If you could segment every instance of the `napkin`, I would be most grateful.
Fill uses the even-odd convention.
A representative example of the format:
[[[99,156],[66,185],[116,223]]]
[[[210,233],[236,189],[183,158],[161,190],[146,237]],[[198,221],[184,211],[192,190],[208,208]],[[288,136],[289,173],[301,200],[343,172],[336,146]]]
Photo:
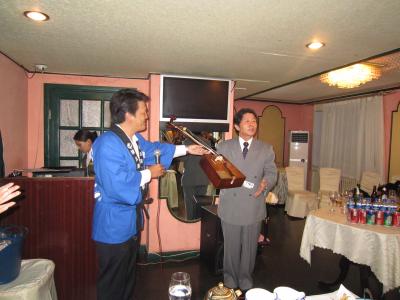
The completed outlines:
[[[358,297],[341,284],[336,294],[335,300],[353,300],[358,299]]]
[[[304,300],[305,298],[305,294],[304,292],[300,292],[296,290],[289,287],[287,287],[281,286],[274,289],[274,293],[277,295],[277,299],[280,300]]]

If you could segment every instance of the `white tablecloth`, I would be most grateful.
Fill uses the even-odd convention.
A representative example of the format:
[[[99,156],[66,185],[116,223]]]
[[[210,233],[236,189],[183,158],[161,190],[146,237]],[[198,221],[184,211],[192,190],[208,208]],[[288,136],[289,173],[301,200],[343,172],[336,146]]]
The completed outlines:
[[[21,268],[19,276],[16,279],[9,283],[0,285],[0,300],[57,300],[56,290],[53,276],[55,265],[51,260],[43,259],[31,259],[29,260],[23,260],[21,264]]]
[[[315,246],[326,249],[330,249],[335,253],[343,255],[353,262],[370,266],[372,271],[383,285],[383,293],[400,286],[400,227],[388,227],[377,225],[355,224],[348,223],[345,215],[339,212],[331,213],[328,208],[323,208],[312,212],[308,215],[304,229],[300,251],[300,256],[311,265],[311,252]]]

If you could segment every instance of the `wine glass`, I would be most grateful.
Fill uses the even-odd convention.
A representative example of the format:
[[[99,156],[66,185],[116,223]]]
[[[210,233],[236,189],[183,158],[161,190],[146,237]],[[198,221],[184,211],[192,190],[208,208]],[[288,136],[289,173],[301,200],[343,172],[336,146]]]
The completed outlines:
[[[335,205],[338,197],[338,193],[335,191],[330,191],[329,193],[329,197],[331,204],[330,212],[335,212]]]
[[[169,300],[190,300],[192,289],[191,291],[190,277],[188,273],[184,272],[177,272],[172,274],[169,286]]]
[[[319,208],[321,204],[322,194],[320,190],[317,194],[316,198],[318,205]]]
[[[347,202],[348,198],[346,193],[344,192],[342,193],[338,193],[337,204],[337,205],[339,208],[339,212],[343,214],[346,214]]]

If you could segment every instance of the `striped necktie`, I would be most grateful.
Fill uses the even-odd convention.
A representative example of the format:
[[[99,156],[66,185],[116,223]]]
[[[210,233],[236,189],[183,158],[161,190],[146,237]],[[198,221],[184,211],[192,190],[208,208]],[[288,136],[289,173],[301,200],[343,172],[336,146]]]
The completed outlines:
[[[243,151],[243,158],[245,159],[248,152],[248,148],[249,144],[248,142],[244,142],[243,145],[244,146]]]

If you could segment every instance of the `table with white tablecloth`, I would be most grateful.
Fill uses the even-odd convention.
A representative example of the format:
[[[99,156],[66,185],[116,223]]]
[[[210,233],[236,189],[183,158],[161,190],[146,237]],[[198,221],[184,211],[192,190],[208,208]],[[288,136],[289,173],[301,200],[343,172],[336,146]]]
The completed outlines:
[[[377,278],[383,285],[383,293],[400,286],[400,227],[387,227],[378,225],[354,224],[348,222],[345,215],[340,212],[338,208],[336,212],[330,212],[328,208],[323,208],[312,212],[308,215],[304,229],[300,251],[300,256],[311,265],[311,252],[315,246],[320,248],[329,249],[336,253],[344,256],[351,261],[358,264],[369,266]]]
[[[43,259],[31,259],[27,260],[23,260],[21,264],[21,269],[17,278],[9,283],[0,285],[0,300],[13,300],[17,299],[24,300],[57,300],[57,295],[54,280],[54,273],[55,265],[51,260]]]

